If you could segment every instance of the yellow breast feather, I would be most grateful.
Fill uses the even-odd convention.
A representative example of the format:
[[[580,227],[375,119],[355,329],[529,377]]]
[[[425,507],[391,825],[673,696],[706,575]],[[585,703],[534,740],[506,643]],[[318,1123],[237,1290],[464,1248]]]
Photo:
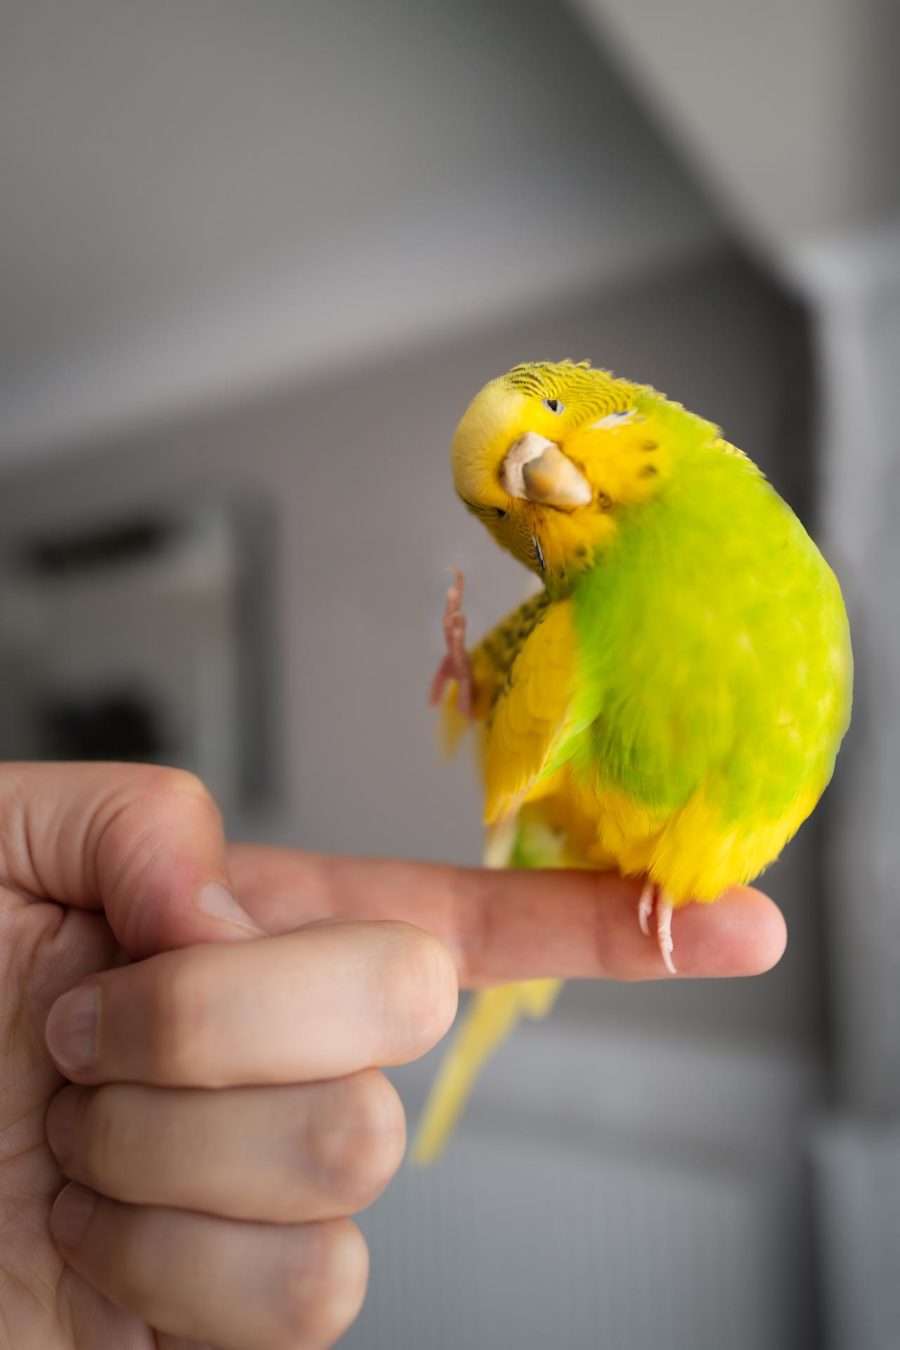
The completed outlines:
[[[562,601],[549,605],[529,635],[523,641],[485,725],[482,750],[485,791],[484,821],[491,825],[514,810],[527,796],[531,796],[552,772],[558,753],[573,731],[573,711],[574,634],[570,602]]]

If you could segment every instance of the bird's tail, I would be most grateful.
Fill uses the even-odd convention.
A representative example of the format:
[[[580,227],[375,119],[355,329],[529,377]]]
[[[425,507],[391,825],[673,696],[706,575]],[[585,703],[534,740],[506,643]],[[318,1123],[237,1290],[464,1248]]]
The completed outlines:
[[[481,1068],[523,1016],[539,1018],[549,1012],[562,985],[559,979],[539,979],[512,983],[487,989],[475,994],[465,1018],[444,1058],[432,1087],[418,1130],[412,1153],[413,1161],[419,1164],[431,1163],[441,1153],[466,1102]]]

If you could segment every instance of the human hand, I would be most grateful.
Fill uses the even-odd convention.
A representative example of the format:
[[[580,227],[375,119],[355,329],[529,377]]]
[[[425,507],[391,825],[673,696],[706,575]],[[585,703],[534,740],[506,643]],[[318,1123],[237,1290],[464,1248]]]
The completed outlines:
[[[0,1019],[5,1055],[0,1081],[0,1218],[6,1239],[0,1269],[0,1345],[22,1349],[177,1347],[185,1334],[233,1347],[326,1345],[339,1335],[360,1304],[365,1281],[365,1249],[357,1230],[343,1216],[375,1197],[399,1162],[403,1144],[402,1111],[386,1079],[369,1066],[415,1057],[436,1039],[452,1018],[456,981],[442,943],[447,943],[467,983],[534,974],[656,975],[646,944],[632,942],[634,889],[614,878],[496,874],[415,864],[369,863],[245,847],[229,851],[231,877],[251,918],[231,910],[230,917],[273,933],[271,940],[196,907],[202,885],[226,880],[218,815],[195,780],[167,771],[110,766],[12,767],[0,771],[0,927],[3,935]],[[80,980],[101,992],[100,1032],[94,1066],[70,1071],[82,1086],[63,1089],[52,1105],[47,1123],[66,1172],[99,1195],[79,1237],[61,1230],[66,1201],[56,1207],[59,1248],[49,1240],[46,1219],[61,1179],[43,1140],[43,1110],[60,1082],[42,1045],[45,1014],[57,995]],[[748,890],[729,897],[700,925],[685,911],[679,934],[685,973],[738,974],[766,968],[781,953],[784,926],[770,902]],[[116,938],[134,955],[256,935],[257,941],[169,952],[127,969],[105,970],[118,962]],[[403,924],[358,921],[396,918],[430,926],[441,942]],[[334,921],[295,933],[296,926],[324,918]]]
[[[343,1214],[368,1202],[399,1163],[404,1141],[403,1111],[386,1077],[363,1066],[413,1057],[443,1034],[455,1010],[456,980],[450,957],[437,941],[402,924],[319,926],[269,941],[229,896],[221,824],[208,794],[189,775],[132,766],[10,766],[0,768],[0,1177],[0,1344],[7,1350],[117,1350],[180,1346],[182,1335],[240,1347],[326,1345],[341,1333],[361,1303],[366,1277],[366,1244]],[[64,1087],[45,1046],[45,1030],[57,1062],[80,1085]],[[67,1187],[53,1204],[62,1181],[57,1163],[85,1186]],[[99,1013],[97,1036],[91,1037],[87,1013],[96,999]],[[147,959],[125,967],[123,950]]]
[[[132,1313],[115,1308],[66,1265],[48,1230],[48,1215],[63,1180],[44,1135],[47,1106],[62,1081],[47,1052],[44,1033],[48,1013],[56,998],[91,973],[122,963],[125,949],[136,956],[204,941],[227,942],[259,934],[252,920],[228,899],[222,827],[214,804],[196,780],[177,771],[119,765],[10,765],[0,766],[0,1250],[0,1347],[4,1350],[136,1350],[160,1344]]]

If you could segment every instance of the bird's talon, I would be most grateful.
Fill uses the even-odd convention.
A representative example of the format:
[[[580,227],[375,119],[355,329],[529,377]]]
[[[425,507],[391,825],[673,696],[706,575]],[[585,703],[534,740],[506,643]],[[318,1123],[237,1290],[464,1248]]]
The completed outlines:
[[[648,880],[644,885],[641,892],[638,905],[638,919],[641,932],[646,937],[650,937],[650,927],[649,922],[654,906],[656,895],[656,884]]]
[[[670,974],[678,974],[673,959],[674,944],[671,931],[673,910],[672,905],[660,898],[657,903],[657,939],[659,950],[665,965]]]
[[[638,904],[638,919],[640,930],[644,936],[651,937],[650,920],[655,909],[656,916],[656,935],[658,948],[666,968],[670,974],[678,974],[673,959],[674,944],[672,934],[672,924],[673,906],[665,893],[653,882],[647,879],[641,891]]]

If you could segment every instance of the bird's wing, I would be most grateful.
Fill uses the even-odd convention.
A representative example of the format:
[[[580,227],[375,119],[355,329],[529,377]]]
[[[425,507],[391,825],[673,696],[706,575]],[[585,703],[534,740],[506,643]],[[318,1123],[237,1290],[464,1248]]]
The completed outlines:
[[[485,790],[485,823],[492,824],[512,812],[532,790],[564,761],[566,748],[579,729],[573,717],[573,694],[576,670],[576,642],[570,601],[560,601],[549,606],[522,644],[508,674],[506,684],[495,705],[486,730],[483,754]]]

